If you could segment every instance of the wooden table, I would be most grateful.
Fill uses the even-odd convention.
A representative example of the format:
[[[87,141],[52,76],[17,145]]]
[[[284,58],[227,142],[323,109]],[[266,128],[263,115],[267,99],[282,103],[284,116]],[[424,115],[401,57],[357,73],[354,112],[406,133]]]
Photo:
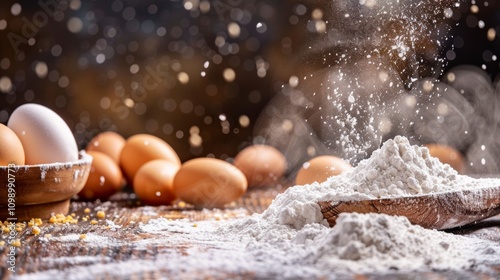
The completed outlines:
[[[124,277],[116,277],[114,264],[134,260],[140,260],[142,264],[152,264],[147,270],[132,269],[124,278],[129,279],[255,279],[251,271],[241,273],[236,275],[222,271],[199,271],[195,274],[172,274],[169,270],[162,267],[154,267],[159,251],[184,249],[180,246],[169,244],[157,244],[140,247],[124,245],[118,246],[110,246],[104,242],[87,246],[88,242],[59,242],[65,238],[89,238],[90,235],[110,237],[123,241],[122,244],[148,238],[148,234],[138,231],[139,224],[144,223],[153,218],[163,217],[171,219],[187,218],[193,222],[212,218],[216,215],[226,218],[235,218],[253,213],[259,213],[265,210],[280,190],[261,189],[250,191],[230,208],[223,211],[200,211],[178,202],[173,206],[141,206],[133,194],[126,192],[117,194],[108,202],[93,202],[73,201],[70,212],[78,222],[65,224],[44,222],[39,227],[41,231],[36,236],[33,232],[33,227],[27,226],[16,233],[21,243],[17,250],[15,274],[8,270],[8,246],[4,245],[1,260],[1,271],[2,279],[16,278],[15,275],[22,279],[40,279],[42,275],[46,275],[45,279],[55,278],[70,279],[72,275],[66,275],[62,271],[68,267],[85,269],[86,267],[99,268],[98,279],[115,279]],[[394,272],[390,274],[348,275],[339,275],[340,279],[500,279],[500,259],[497,266],[493,268],[494,273],[480,274],[468,271],[416,272],[411,274]],[[492,240],[500,242],[500,215],[481,222],[450,231],[452,233]],[[103,218],[97,217],[98,211],[102,211],[107,215]],[[7,232],[1,240],[6,240]],[[63,257],[72,257],[65,261]],[[58,242],[52,240],[58,238]]]

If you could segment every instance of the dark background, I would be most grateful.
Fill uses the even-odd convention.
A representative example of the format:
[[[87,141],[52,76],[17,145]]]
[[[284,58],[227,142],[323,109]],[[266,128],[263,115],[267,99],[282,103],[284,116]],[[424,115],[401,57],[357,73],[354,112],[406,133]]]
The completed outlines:
[[[126,137],[139,133],[150,133],[165,139],[179,154],[183,161],[193,157],[211,155],[221,158],[233,157],[241,148],[253,141],[254,126],[267,103],[274,97],[296,72],[304,74],[325,49],[322,45],[315,51],[317,36],[307,30],[314,8],[322,9],[325,19],[332,16],[330,1],[295,1],[223,0],[211,1],[210,10],[202,10],[207,1],[194,1],[197,8],[190,8],[189,1],[53,1],[1,1],[0,6],[0,78],[3,78],[4,91],[0,93],[0,122],[6,123],[11,112],[20,105],[29,102],[40,103],[54,110],[64,118],[74,132],[79,145],[83,149],[89,139],[101,131],[114,130]],[[448,22],[452,28],[449,32],[450,38],[442,43],[438,53],[448,58],[444,68],[432,75],[438,78],[440,74],[457,65],[472,64],[482,68],[493,81],[499,72],[499,61],[492,59],[493,55],[500,56],[500,49],[498,35],[488,40],[487,33],[490,28],[500,33],[500,1],[480,2],[478,12],[471,11],[471,4],[467,2],[454,9],[453,17]],[[79,18],[83,28],[75,33],[68,30],[68,21]],[[228,35],[227,25],[238,21],[240,28],[239,36]],[[236,74],[234,81],[224,80],[223,73],[226,68],[232,68]],[[52,14],[42,7],[56,3],[61,5],[58,13]],[[16,3],[23,7],[19,15],[13,15],[11,9]],[[183,85],[177,77],[189,75],[189,82]],[[98,59],[99,55],[107,57],[103,62]],[[43,62],[48,70],[43,74]],[[396,31],[405,25],[394,27]],[[43,75],[37,74],[37,66]],[[430,75],[424,71],[421,76]]]

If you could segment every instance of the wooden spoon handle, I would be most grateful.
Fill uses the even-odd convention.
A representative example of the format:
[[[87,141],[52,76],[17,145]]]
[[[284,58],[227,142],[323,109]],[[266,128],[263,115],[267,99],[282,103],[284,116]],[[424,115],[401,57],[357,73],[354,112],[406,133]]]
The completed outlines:
[[[381,213],[392,215],[406,216],[412,224],[416,224],[426,228],[441,229],[446,229],[464,225],[496,215],[500,213],[500,187],[493,187],[466,191],[442,193],[410,197],[404,197],[359,201],[346,201],[335,203],[328,201],[318,202],[322,212],[323,216],[328,222],[330,226],[334,226],[336,219],[340,213],[346,212],[369,213]]]

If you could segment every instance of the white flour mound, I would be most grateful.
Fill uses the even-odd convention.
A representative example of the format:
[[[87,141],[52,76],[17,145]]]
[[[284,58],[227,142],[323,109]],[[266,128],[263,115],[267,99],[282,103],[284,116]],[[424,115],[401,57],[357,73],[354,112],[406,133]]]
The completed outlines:
[[[339,217],[335,226],[331,228],[315,224],[308,224],[300,230],[263,223],[256,224],[248,223],[241,223],[231,230],[259,226],[264,233],[251,239],[246,248],[253,255],[253,259],[270,259],[278,266],[284,264],[295,266],[295,273],[299,273],[302,268],[313,268],[319,276],[321,271],[328,271],[358,273],[375,273],[394,271],[410,271],[455,270],[470,269],[475,265],[485,265],[500,257],[500,246],[492,242],[459,236],[435,230],[431,230],[410,224],[406,218],[379,214],[342,213]]]
[[[399,270],[465,269],[476,263],[487,263],[495,255],[500,257],[500,247],[484,241],[454,235],[413,225],[404,217],[397,217],[381,214],[368,214],[346,213],[340,215],[335,226],[331,229],[324,220],[317,201],[330,201],[334,202],[416,195],[495,186],[499,184],[499,179],[475,179],[459,174],[449,166],[430,156],[428,149],[424,147],[412,146],[406,138],[399,136],[391,140],[386,141],[380,149],[374,152],[370,158],[363,161],[355,168],[338,176],[331,177],[326,182],[292,187],[278,196],[264,213],[251,216],[221,230],[228,234],[235,231],[243,239],[248,240],[249,250],[259,255],[274,255],[279,256],[281,251],[289,252],[283,261],[292,262],[298,265],[306,263],[319,270],[329,270],[359,272]]]
[[[330,177],[326,182],[292,187],[282,194],[278,195],[272,205],[263,214],[264,218],[280,224],[286,224],[298,229],[309,223],[324,223],[317,201],[330,201],[335,202],[407,196],[444,192],[455,190],[464,190],[499,185],[500,179],[475,179],[468,176],[458,174],[455,170],[448,165],[442,163],[436,158],[430,156],[429,151],[426,147],[412,146],[405,137],[398,136],[385,142],[379,150],[374,151],[371,157],[360,162],[358,166],[337,176]]]

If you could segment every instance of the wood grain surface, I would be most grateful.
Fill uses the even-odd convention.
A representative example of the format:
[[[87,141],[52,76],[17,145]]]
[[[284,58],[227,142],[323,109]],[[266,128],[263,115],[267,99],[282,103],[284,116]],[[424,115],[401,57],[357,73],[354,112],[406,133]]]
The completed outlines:
[[[38,272],[55,272],[59,279],[70,279],[71,275],[64,274],[63,270],[73,266],[88,267],[93,270],[97,267],[103,271],[96,279],[118,279],[112,271],[118,262],[137,260],[152,266],[144,271],[133,270],[121,279],[255,279],[255,275],[250,271],[233,274],[224,271],[202,270],[185,274],[181,271],[173,272],[164,267],[156,266],[160,252],[174,251],[185,254],[192,245],[171,243],[167,244],[153,243],[145,246],[132,245],[148,237],[148,233],[138,231],[138,223],[144,223],[153,218],[164,217],[170,219],[188,219],[194,222],[213,218],[215,215],[229,219],[264,211],[281,190],[265,189],[249,190],[243,198],[224,210],[200,210],[177,203],[172,206],[141,206],[134,195],[126,192],[115,195],[110,201],[98,202],[71,201],[70,212],[78,222],[63,224],[43,222],[38,235],[33,234],[33,227],[26,226],[16,233],[21,243],[17,249],[15,274],[9,271],[7,262],[9,250],[7,246],[0,247],[2,254],[0,258],[2,279],[35,279]],[[492,268],[494,272],[487,274],[480,274],[469,271],[433,271],[408,273],[392,272],[388,274],[348,275],[337,275],[333,271],[331,277],[337,279],[500,279],[500,266]],[[500,216],[499,216],[467,226],[450,230],[452,233],[492,240],[500,242]],[[87,242],[56,242],[46,236],[63,238],[82,234],[92,234],[121,240],[119,244],[102,243],[89,246]],[[97,217],[100,210],[107,216],[101,219]],[[120,226],[120,230],[114,230],[109,223]],[[8,233],[3,233],[1,240],[7,241]],[[77,262],[60,261],[65,258],[77,260]],[[30,274],[36,276],[32,278],[22,277]],[[274,279],[277,275],[270,275],[268,279]]]

